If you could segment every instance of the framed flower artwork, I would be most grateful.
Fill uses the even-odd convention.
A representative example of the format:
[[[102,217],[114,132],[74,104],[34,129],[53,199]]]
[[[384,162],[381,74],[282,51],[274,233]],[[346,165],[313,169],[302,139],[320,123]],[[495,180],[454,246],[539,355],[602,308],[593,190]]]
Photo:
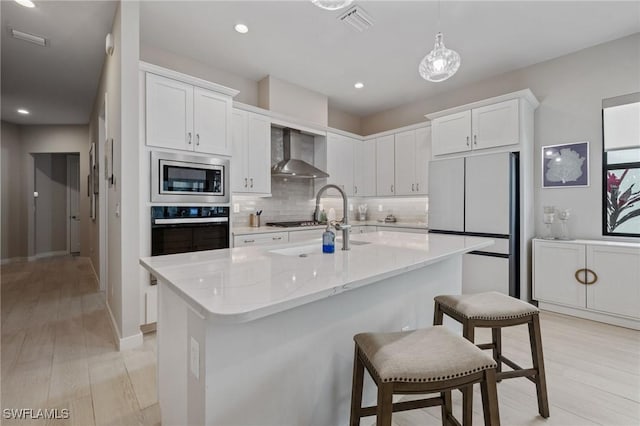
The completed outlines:
[[[583,187],[589,187],[589,141],[575,143],[545,146],[542,147],[542,188],[548,188]]]

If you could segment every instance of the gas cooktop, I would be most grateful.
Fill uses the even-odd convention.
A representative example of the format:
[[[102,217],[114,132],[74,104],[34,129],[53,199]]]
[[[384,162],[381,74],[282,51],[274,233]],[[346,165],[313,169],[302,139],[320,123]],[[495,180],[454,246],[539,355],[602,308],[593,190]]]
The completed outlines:
[[[310,220],[303,220],[301,221],[292,221],[276,222],[272,222],[266,223],[267,226],[282,227],[284,228],[293,227],[319,226],[324,224],[319,222]]]

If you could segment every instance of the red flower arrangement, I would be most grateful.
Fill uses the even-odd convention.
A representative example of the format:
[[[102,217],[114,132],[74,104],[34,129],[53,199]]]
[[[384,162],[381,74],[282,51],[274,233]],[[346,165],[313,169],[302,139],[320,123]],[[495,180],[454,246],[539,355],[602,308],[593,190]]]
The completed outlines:
[[[640,190],[633,192],[634,184],[633,182],[624,192],[620,193],[620,189],[629,169],[625,169],[620,178],[616,177],[615,173],[607,172],[607,199],[608,227],[610,233],[621,224],[635,217],[640,216],[640,207],[633,209],[635,203],[640,201]]]

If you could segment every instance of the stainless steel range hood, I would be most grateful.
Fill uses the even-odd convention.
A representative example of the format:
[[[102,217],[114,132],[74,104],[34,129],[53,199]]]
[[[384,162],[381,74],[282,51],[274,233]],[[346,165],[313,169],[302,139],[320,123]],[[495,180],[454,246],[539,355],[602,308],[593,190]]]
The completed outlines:
[[[327,173],[302,160],[291,158],[291,139],[292,133],[301,133],[295,129],[285,128],[283,130],[283,160],[272,166],[271,175],[278,177],[301,178],[313,179],[316,178],[325,178],[330,176]]]

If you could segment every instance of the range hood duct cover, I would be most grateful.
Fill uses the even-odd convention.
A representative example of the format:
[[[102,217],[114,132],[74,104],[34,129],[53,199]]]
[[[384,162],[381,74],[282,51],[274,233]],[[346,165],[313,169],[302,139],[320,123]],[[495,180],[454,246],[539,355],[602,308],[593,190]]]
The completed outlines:
[[[293,129],[287,128],[283,128],[283,160],[272,166],[271,175],[277,177],[300,178],[314,179],[315,178],[326,178],[330,176],[325,172],[302,160],[291,158],[291,132],[299,132]]]

